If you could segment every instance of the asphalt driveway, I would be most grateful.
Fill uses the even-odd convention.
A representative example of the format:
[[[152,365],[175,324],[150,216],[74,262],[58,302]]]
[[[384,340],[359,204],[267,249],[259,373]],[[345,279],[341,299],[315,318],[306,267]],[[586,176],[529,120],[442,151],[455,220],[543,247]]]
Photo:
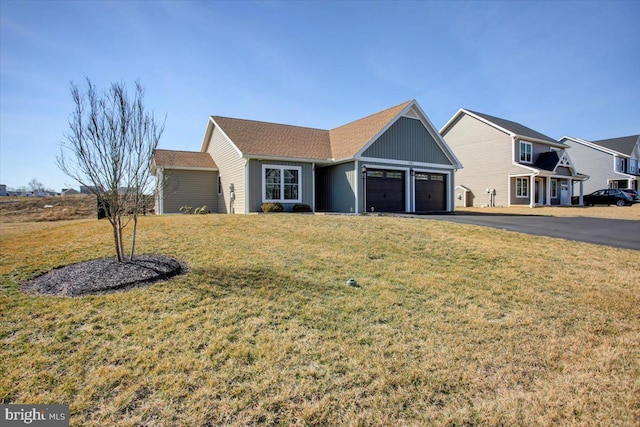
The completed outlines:
[[[428,215],[423,218],[442,220],[453,222],[483,226],[535,235],[553,237],[627,249],[640,250],[640,221],[577,217],[564,217],[492,214],[474,213],[463,213],[448,215]]]

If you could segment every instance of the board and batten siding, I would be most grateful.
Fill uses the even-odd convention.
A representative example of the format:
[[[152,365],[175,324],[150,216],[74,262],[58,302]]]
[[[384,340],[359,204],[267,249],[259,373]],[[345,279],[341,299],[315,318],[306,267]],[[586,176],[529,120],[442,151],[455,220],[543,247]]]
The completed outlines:
[[[235,147],[221,131],[216,125],[209,140],[207,150],[215,161],[218,168],[221,181],[222,193],[217,195],[217,181],[215,184],[215,188],[217,200],[217,213],[245,213],[245,195],[246,191],[245,178],[245,171],[246,159],[243,158]],[[233,185],[235,200],[231,199],[230,189]]]
[[[470,189],[472,193],[469,197],[470,206],[480,206],[489,203],[489,195],[484,191],[488,188],[496,190],[495,202],[496,206],[508,206],[509,200],[509,182],[508,175],[516,169],[520,172],[524,172],[523,168],[518,168],[512,165],[512,138],[507,134],[490,126],[464,113],[444,131],[443,137],[456,156],[465,168],[455,171],[455,183]]]
[[[435,140],[420,120],[405,117],[401,117],[362,153],[362,157],[401,160],[425,163],[430,163],[451,165],[451,162]]]
[[[301,168],[301,185],[300,189],[301,193],[301,201],[296,203],[308,204],[313,210],[313,193],[314,189],[313,182],[313,164],[309,163],[266,160],[252,160],[249,161],[248,172],[248,179],[249,183],[247,195],[249,208],[248,212],[262,212],[261,207],[263,203],[262,194],[263,185],[262,168],[263,165],[281,166],[295,166]],[[290,211],[295,203],[282,203],[286,211]]]
[[[356,183],[357,176],[354,161],[320,168],[316,167],[316,209],[323,212],[337,212],[348,213],[356,211],[355,201]]]
[[[181,213],[180,208],[184,206],[190,206],[194,208],[205,206],[212,212],[216,212],[217,208],[216,192],[217,172],[213,171],[165,169],[163,173],[164,186],[163,191],[163,214]]]

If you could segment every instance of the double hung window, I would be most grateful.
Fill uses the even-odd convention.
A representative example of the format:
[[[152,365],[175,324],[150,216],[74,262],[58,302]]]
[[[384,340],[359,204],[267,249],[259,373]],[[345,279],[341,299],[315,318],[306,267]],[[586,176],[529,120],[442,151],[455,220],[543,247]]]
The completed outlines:
[[[263,192],[263,202],[301,203],[301,167],[291,166],[281,166],[263,165],[262,170]]]
[[[525,163],[532,163],[532,144],[528,142],[521,141],[520,144],[520,162]]]
[[[521,198],[528,198],[529,196],[528,191],[529,193],[529,179],[525,177],[523,178],[516,178],[516,197]]]

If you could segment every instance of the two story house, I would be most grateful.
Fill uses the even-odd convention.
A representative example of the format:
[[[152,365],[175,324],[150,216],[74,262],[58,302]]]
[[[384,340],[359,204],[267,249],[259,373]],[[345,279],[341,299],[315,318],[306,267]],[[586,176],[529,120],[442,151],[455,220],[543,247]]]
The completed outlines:
[[[568,146],[550,137],[518,123],[466,109],[461,109],[441,128],[440,133],[456,155],[465,168],[457,170],[455,179],[458,184],[455,194],[456,206],[508,206],[521,205],[533,207],[539,205],[570,205],[572,195],[579,196],[579,201],[582,205],[583,183],[588,177],[577,172],[568,152]]]
[[[588,193],[604,188],[626,188],[639,190],[640,168],[640,134],[630,136],[593,141],[589,141],[574,137],[565,136],[559,141],[571,148],[571,154],[576,165],[582,170],[588,171],[590,178],[585,184],[584,191]]]

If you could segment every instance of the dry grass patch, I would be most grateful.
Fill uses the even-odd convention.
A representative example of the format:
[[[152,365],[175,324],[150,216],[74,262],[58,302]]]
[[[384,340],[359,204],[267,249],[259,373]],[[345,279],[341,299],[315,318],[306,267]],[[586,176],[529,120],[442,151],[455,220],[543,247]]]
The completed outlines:
[[[381,217],[286,215],[233,216],[210,215],[142,218],[139,247],[142,252],[167,254],[189,262],[190,274],[149,288],[98,297],[46,298],[19,294],[17,284],[53,267],[111,255],[108,223],[90,221],[1,234],[0,337],[5,354],[0,377],[0,400],[4,403],[71,403],[71,425],[633,425],[640,418],[640,281],[638,252],[430,220]],[[362,288],[350,288],[343,283],[354,276]]]

